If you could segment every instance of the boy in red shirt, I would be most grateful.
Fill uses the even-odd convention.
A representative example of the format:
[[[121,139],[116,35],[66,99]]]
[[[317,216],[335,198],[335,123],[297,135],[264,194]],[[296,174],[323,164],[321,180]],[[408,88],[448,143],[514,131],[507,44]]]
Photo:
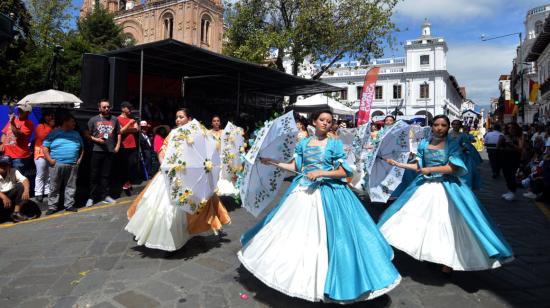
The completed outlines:
[[[30,102],[26,101],[17,104],[18,114],[16,117],[14,114],[10,115],[10,119],[2,131],[2,140],[4,151],[4,155],[9,156],[12,160],[12,167],[20,171],[25,176],[34,180],[34,176],[32,175],[34,164],[29,144],[30,138],[34,130],[34,123],[29,119],[29,115],[32,110]]]
[[[128,196],[131,195],[132,182],[137,182],[137,170],[139,170],[138,152],[137,143],[138,125],[131,113],[133,107],[131,103],[125,101],[121,103],[121,115],[117,118],[120,124],[121,146],[119,154],[122,168],[121,179],[123,182],[123,190]]]

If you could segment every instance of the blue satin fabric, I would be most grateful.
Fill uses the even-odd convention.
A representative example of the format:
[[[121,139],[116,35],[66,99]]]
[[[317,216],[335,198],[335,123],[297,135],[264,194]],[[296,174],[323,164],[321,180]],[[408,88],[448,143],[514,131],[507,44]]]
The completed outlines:
[[[424,140],[420,145],[418,151],[418,162],[421,167],[428,166],[440,166],[450,163],[459,168],[458,172],[452,175],[444,174],[446,175],[437,174],[427,177],[422,175],[418,175],[411,185],[402,194],[381,216],[378,225],[380,227],[391,217],[403,207],[415,192],[417,188],[428,181],[437,181],[442,183],[448,196],[459,211],[470,228],[484,249],[488,256],[500,260],[505,260],[511,258],[513,254],[512,250],[502,234],[491,220],[483,205],[480,202],[472,191],[459,177],[465,175],[468,170],[461,158],[461,147],[455,140],[447,139],[445,150],[441,151],[428,149],[428,141]]]
[[[477,169],[478,165],[482,163],[482,159],[477,149],[473,146],[472,141],[474,141],[474,137],[468,134],[464,133],[460,133],[457,137],[449,134],[449,138],[460,145],[462,154],[461,157],[463,161],[469,172],[460,178],[473,190],[478,190],[481,186],[481,177]]]
[[[400,276],[397,270],[391,262],[393,255],[392,250],[361,203],[349,188],[345,181],[333,179],[322,179],[316,183],[320,189],[326,223],[326,227],[328,247],[328,270],[325,285],[325,298],[335,301],[352,301],[367,295],[373,291],[383,289],[397,282]],[[306,146],[311,138],[305,138],[296,146],[295,162],[297,170],[306,171],[308,166],[322,162],[323,170],[333,170],[341,165],[349,175],[353,171],[345,161],[345,155],[341,141],[336,139],[329,139],[322,155],[307,155],[316,150],[315,147]],[[244,245],[258,233],[264,226],[268,224],[291,193],[301,182],[303,176],[297,176],[292,183],[276,207],[257,224],[241,236],[241,243]]]

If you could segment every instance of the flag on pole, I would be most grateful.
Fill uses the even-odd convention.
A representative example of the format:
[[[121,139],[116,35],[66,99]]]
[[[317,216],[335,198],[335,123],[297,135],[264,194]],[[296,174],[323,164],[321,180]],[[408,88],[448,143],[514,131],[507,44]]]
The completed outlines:
[[[368,71],[365,77],[364,83],[361,95],[360,105],[359,110],[357,122],[357,127],[368,122],[370,117],[371,105],[374,98],[375,92],[375,87],[380,67],[374,67]]]

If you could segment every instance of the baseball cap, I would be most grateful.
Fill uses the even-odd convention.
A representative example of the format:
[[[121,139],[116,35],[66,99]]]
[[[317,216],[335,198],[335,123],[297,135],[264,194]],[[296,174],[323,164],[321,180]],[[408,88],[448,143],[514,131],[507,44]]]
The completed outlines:
[[[140,126],[148,126],[148,125],[147,121],[143,120],[141,121],[140,122]]]
[[[11,167],[12,163],[12,159],[9,156],[5,155],[1,155],[3,156],[0,156],[0,165],[10,165]]]
[[[32,107],[29,101],[25,101],[23,102],[19,102],[16,107],[25,112],[30,112],[32,111]]]

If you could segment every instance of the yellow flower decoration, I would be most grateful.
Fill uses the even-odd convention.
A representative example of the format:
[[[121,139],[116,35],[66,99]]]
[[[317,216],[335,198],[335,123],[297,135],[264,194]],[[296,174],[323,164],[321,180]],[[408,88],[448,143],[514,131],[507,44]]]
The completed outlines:
[[[204,170],[207,172],[211,172],[213,168],[213,164],[211,160],[206,159],[203,164],[204,166]]]
[[[226,156],[230,159],[234,159],[235,157],[235,153],[230,153]]]
[[[186,136],[186,141],[188,145],[192,145],[194,143],[194,139],[189,136],[187,138]]]
[[[186,163],[184,162],[181,164],[176,165],[173,167],[175,171],[184,171],[186,168]]]
[[[205,207],[207,203],[207,200],[206,199],[202,199],[199,204],[199,208],[201,209]]]

